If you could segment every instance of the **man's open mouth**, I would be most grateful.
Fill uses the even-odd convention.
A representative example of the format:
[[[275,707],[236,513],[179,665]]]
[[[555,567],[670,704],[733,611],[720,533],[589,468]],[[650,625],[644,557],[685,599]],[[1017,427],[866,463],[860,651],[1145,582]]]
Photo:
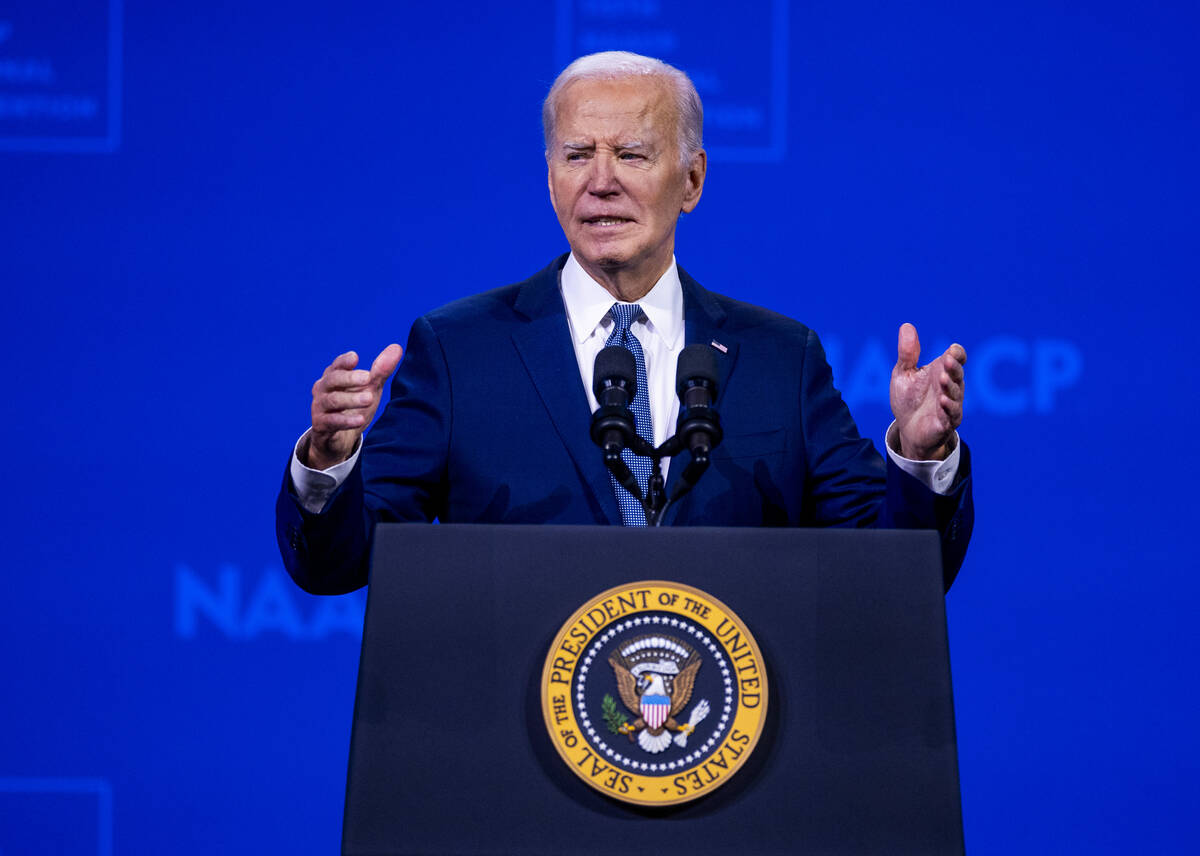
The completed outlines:
[[[598,217],[584,218],[583,222],[588,225],[603,226],[616,226],[634,221],[627,218],[608,216]]]

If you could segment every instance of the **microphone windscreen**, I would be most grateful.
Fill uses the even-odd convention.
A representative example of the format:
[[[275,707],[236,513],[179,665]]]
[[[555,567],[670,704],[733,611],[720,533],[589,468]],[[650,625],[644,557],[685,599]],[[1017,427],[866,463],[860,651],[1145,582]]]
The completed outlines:
[[[677,394],[682,398],[690,382],[704,381],[711,387],[712,397],[716,398],[717,391],[718,369],[716,353],[711,347],[699,344],[693,344],[685,347],[680,353],[677,364],[676,383]]]
[[[593,382],[593,392],[598,400],[606,380],[614,380],[625,385],[631,401],[636,394],[636,363],[633,353],[624,347],[616,346],[607,346],[598,353],[594,363]]]

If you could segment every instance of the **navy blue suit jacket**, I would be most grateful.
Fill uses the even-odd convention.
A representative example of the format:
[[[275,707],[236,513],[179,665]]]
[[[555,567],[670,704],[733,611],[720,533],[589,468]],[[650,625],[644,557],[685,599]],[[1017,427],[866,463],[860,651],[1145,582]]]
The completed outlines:
[[[577,364],[557,280],[566,255],[526,281],[450,303],[415,322],[385,410],[365,437],[359,462],[320,515],[299,506],[286,471],[277,506],[277,535],[285,564],[299,586],[314,593],[340,593],[365,585],[374,523],[388,521],[620,525],[620,516],[607,471],[589,434],[590,409]],[[964,446],[955,489],[941,497],[883,458],[859,432],[832,381],[832,373],[816,335],[802,324],[767,310],[708,292],[681,270],[687,344],[719,342],[719,409],[726,434],[697,488],[668,510],[662,525],[895,527],[938,529],[942,535],[945,583],[948,587],[961,563],[973,523],[969,452]],[[671,461],[667,486],[669,496],[684,466],[683,455]]]

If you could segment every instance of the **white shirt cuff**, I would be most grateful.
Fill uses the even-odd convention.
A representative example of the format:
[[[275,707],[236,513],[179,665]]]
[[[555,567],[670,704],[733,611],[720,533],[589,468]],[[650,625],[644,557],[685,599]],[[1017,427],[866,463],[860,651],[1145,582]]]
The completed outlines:
[[[919,461],[905,458],[893,449],[899,446],[898,430],[894,420],[885,433],[885,446],[888,456],[900,469],[919,480],[937,494],[944,495],[948,494],[954,484],[959,464],[961,446],[957,432],[953,435],[953,449],[944,461]]]
[[[362,444],[360,438],[350,458],[325,470],[317,470],[304,465],[299,458],[299,451],[307,441],[310,431],[306,431],[298,440],[295,445],[290,467],[290,474],[294,489],[301,505],[306,511],[315,514],[321,513],[329,499],[347,477],[358,459]]]

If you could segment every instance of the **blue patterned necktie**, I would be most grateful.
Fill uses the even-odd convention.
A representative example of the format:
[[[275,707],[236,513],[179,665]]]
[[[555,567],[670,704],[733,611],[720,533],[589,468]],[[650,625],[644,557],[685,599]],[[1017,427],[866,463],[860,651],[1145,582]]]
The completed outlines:
[[[641,344],[631,331],[631,323],[643,314],[639,305],[614,303],[609,312],[615,323],[615,328],[606,342],[606,346],[620,346],[630,351],[635,358],[637,390],[630,407],[634,416],[637,434],[652,445],[654,437],[652,419],[648,396],[648,385],[645,360]],[[645,512],[637,499],[617,482],[616,478],[610,472],[610,478],[620,510],[623,526],[647,526]],[[622,458],[632,471],[644,497],[647,491],[653,465],[650,458],[635,455],[629,448],[622,451]]]

